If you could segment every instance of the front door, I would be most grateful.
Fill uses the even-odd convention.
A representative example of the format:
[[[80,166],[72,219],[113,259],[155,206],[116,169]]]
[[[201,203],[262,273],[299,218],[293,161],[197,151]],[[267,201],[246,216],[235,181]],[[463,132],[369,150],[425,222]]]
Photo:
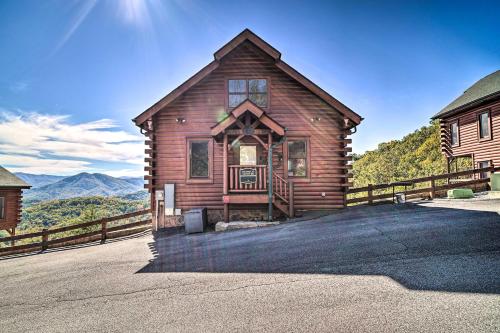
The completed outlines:
[[[257,165],[257,146],[255,145],[241,145],[239,155],[240,153],[240,165]]]

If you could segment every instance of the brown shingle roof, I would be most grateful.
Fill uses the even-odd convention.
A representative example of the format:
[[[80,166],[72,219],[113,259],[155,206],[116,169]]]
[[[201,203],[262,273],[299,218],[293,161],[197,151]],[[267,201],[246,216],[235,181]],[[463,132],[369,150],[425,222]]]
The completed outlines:
[[[31,186],[10,172],[4,168],[0,166],[0,188],[23,188],[27,189],[31,187]]]

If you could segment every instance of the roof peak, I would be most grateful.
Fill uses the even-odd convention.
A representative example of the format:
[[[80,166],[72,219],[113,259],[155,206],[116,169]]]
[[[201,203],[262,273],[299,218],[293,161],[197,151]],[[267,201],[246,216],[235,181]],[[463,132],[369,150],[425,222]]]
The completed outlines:
[[[233,38],[227,43],[214,53],[214,59],[218,61],[237,47],[243,43],[248,40],[260,48],[266,53],[270,56],[276,61],[281,58],[281,53],[263,39],[246,27],[243,31]]]

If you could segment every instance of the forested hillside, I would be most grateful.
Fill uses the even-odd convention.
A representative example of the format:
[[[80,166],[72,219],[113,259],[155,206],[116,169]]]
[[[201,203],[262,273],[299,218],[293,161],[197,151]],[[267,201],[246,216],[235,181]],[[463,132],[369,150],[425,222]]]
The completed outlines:
[[[60,226],[71,225],[90,221],[105,217],[120,215],[126,213],[149,208],[149,199],[145,198],[141,200],[129,200],[118,197],[81,197],[79,198],[63,199],[47,201],[35,204],[24,208],[22,214],[22,220],[17,228],[21,233],[25,233],[39,231],[43,228],[48,228],[54,226]],[[7,236],[5,232],[2,236]]]
[[[422,177],[434,174],[446,173],[446,160],[440,150],[440,143],[439,122],[432,122],[429,126],[425,126],[406,136],[402,139],[379,144],[377,149],[358,155],[354,154],[353,165],[354,187],[365,186],[371,184],[385,183],[400,180]]]

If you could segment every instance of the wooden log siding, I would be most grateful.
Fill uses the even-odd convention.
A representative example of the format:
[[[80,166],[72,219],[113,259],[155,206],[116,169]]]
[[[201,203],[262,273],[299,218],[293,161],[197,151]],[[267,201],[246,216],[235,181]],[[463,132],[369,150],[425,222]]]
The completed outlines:
[[[0,220],[0,230],[4,229],[15,228],[20,221],[21,217],[22,199],[22,189],[4,189],[0,188],[0,197],[5,197],[5,218]]]
[[[500,165],[500,101],[497,101],[481,106],[459,114],[455,116],[449,117],[441,120],[441,145],[443,153],[448,157],[455,156],[471,155],[473,159],[474,167],[477,168],[479,162],[488,161],[492,161],[494,165]],[[490,118],[491,124],[490,128],[492,140],[480,140],[478,132],[478,113],[490,110]],[[451,147],[451,143],[450,124],[458,120],[459,127],[459,145]]]
[[[309,137],[311,153],[311,179],[307,181],[297,180],[294,187],[296,209],[323,209],[340,208],[344,206],[344,189],[347,185],[346,162],[351,158],[346,156],[349,150],[345,145],[351,142],[343,137],[346,133],[343,127],[343,116],[303,86],[276,67],[273,59],[247,41],[222,59],[220,65],[208,76],[154,116],[156,152],[155,159],[156,164],[155,183],[156,189],[161,189],[164,183],[176,183],[176,207],[183,209],[204,206],[210,209],[222,209],[223,163],[222,142],[214,142],[213,159],[213,184],[185,184],[186,138],[210,137],[210,131],[227,109],[226,81],[231,78],[264,78],[268,80],[269,89],[268,106],[265,110],[273,119],[288,129],[287,137]],[[278,161],[278,154],[284,154],[281,146],[274,150],[273,160],[276,173],[286,179],[286,161]],[[187,120],[182,125],[175,122],[179,116]],[[228,152],[229,164],[238,164],[231,161],[234,152]],[[312,117],[320,117],[321,121],[311,122]],[[327,196],[321,197],[323,191]]]

